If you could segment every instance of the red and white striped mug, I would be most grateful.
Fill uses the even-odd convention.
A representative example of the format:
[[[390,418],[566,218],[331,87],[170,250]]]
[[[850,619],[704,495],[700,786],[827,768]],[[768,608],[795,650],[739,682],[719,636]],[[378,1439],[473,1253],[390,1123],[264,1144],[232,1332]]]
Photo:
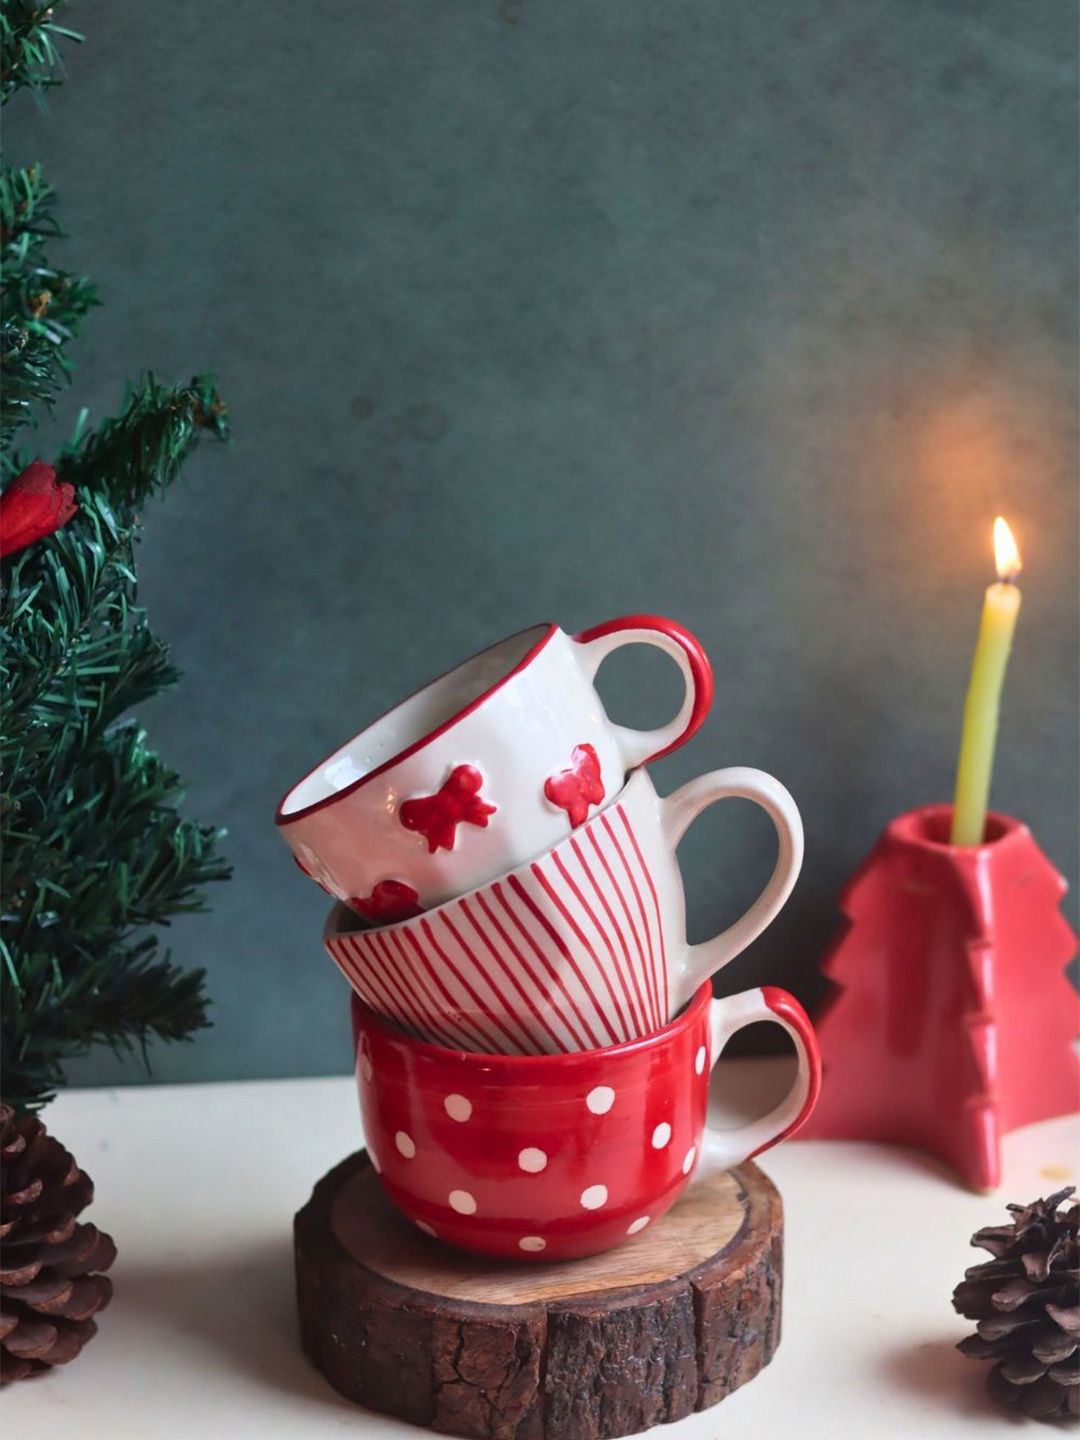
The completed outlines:
[[[795,883],[802,861],[802,825],[793,798],[776,779],[756,769],[734,768],[707,773],[661,799],[645,769],[636,770],[613,802],[544,854],[489,883],[413,919],[377,929],[358,929],[356,916],[341,904],[331,912],[323,937],[327,949],[361,999],[408,1034],[452,1048],[504,1054],[561,1053],[597,1049],[655,1032],[679,1013],[701,983],[747,947],[778,913]],[[688,945],[685,929],[685,897],[675,849],[696,815],[728,796],[749,799],[766,809],[778,833],[779,853],[773,874],[759,897],[740,919],[704,944]]]

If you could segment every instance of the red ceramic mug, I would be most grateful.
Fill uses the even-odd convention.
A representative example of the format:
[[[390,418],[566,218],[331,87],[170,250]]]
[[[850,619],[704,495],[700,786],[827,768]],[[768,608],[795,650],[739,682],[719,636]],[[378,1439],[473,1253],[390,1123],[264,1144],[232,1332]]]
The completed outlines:
[[[548,1261],[587,1255],[617,1246],[658,1220],[693,1180],[741,1162],[793,1133],[811,1113],[820,1087],[820,1061],[812,1027],[802,1007],[787,993],[771,986],[716,1000],[706,982],[672,1023],[649,1035],[600,1050],[550,1055],[490,1055],[439,1047],[398,1032],[353,996],[357,1078],[367,1151],[390,1200],[424,1232],[462,1248],[497,1256]],[[780,1023],[795,1043],[798,1073],[789,1094],[766,1116],[731,1131],[706,1126],[710,1073],[732,1033],[759,1020]]]

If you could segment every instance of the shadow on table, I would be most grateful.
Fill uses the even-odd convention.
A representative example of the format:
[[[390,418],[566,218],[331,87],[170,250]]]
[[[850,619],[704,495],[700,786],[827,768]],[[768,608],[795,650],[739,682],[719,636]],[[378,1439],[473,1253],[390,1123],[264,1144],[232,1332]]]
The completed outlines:
[[[136,1329],[141,1338],[156,1331],[156,1344],[184,1352],[199,1348],[199,1364],[206,1370],[211,1356],[220,1367],[256,1383],[356,1415],[358,1408],[336,1394],[301,1351],[296,1309],[292,1236],[285,1232],[281,1237],[226,1254],[194,1254],[190,1260],[158,1268],[141,1267],[125,1270],[121,1258],[114,1271],[115,1297],[108,1315],[113,1324]]]
[[[1015,1415],[994,1403],[986,1392],[985,1383],[986,1366],[971,1361],[957,1351],[955,1337],[932,1340],[902,1348],[885,1357],[882,1362],[883,1373],[891,1383],[911,1396],[922,1396],[936,1408],[978,1419],[992,1417],[1017,1423],[1028,1423],[1022,1415]]]

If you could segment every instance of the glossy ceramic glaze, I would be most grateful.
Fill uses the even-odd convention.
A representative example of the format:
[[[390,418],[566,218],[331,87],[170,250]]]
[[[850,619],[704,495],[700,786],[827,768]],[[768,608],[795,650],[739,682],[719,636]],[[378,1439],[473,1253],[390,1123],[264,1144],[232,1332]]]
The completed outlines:
[[[353,1012],[358,1087],[366,1147],[389,1199],[422,1230],[451,1244],[490,1255],[547,1261],[595,1253],[619,1245],[660,1218],[692,1180],[738,1163],[792,1133],[808,1116],[818,1094],[820,1071],[814,1034],[800,1005],[783,991],[767,988],[716,1001],[704,984],[683,1012],[663,1030],[620,1046],[568,1055],[514,1057],[448,1050],[417,1041],[394,1030],[354,997]],[[738,1129],[721,1131],[705,1125],[710,1072],[734,1031],[760,1020],[778,1023],[790,1034],[799,1058],[793,1089],[768,1115]]]
[[[992,1189],[1000,1179],[1000,1136],[1016,1127],[1072,1111],[1080,1101],[1080,1075],[1073,1046],[1077,1030],[1077,997],[1063,970],[1076,949],[1076,938],[1058,908],[1066,885],[1022,823],[1003,815],[989,815],[985,844],[967,847],[949,845],[951,806],[920,807],[892,820],[841,896],[847,922],[822,967],[837,987],[817,1019],[825,1070],[824,1096],[807,1131],[815,1136],[885,1140],[926,1149],[952,1165],[974,1189]]]
[[[413,919],[377,929],[361,929],[346,906],[334,908],[323,938],[332,957],[367,1004],[415,1037],[486,1053],[535,1054],[595,1049],[657,1030],[684,1006],[701,983],[741,951],[761,932],[783,905],[799,873],[803,834],[795,802],[779,782],[756,769],[732,768],[701,776],[666,798],[659,797],[646,770],[638,769],[608,807],[589,818],[553,849],[484,886]],[[771,816],[780,840],[775,870],[760,897],[741,918],[713,939],[692,947],[685,939],[685,900],[675,848],[695,816],[722,799],[735,796],[757,802]]]
[[[469,890],[552,847],[620,790],[629,771],[683,743],[699,727],[712,701],[712,676],[706,656],[695,638],[673,622],[649,615],[617,619],[571,638],[554,625],[539,625],[484,651],[421,690],[334,752],[285,795],[275,820],[301,867],[329,892],[371,922],[384,923],[412,915]],[[610,721],[593,683],[600,664],[614,650],[633,643],[660,647],[676,661],[686,682],[683,703],[671,723],[651,731],[631,730]]]

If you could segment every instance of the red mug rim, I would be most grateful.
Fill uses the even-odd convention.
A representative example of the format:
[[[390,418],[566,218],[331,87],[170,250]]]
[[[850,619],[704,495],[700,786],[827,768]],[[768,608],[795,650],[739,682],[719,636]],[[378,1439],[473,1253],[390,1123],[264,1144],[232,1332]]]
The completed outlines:
[[[688,1027],[703,1008],[708,1006],[713,998],[711,978],[704,981],[679,1013],[664,1026],[645,1035],[588,1050],[520,1055],[473,1051],[450,1047],[414,1037],[395,1027],[369,1007],[356,993],[352,991],[352,1011],[354,1048],[359,1035],[357,1012],[363,1013],[365,1029],[372,1029],[391,1042],[403,1045],[411,1053],[428,1054],[437,1058],[452,1057],[456,1060],[466,1059],[486,1066],[489,1071],[505,1066],[509,1068],[526,1067],[534,1070],[538,1067],[582,1063],[593,1065],[661,1046],[674,1034]]]
[[[394,766],[411,757],[475,711],[533,661],[552,639],[559,627],[553,622],[543,622],[522,629],[476,652],[410,693],[316,763],[300,780],[290,787],[279,803],[274,818],[276,826],[285,827],[316,813],[350,795]],[[289,798],[303,787],[337,755],[351,747],[362,737],[415,698],[471,664],[489,652],[527,635],[532,631],[543,632],[536,641],[507,672],[466,705],[409,745],[347,785],[297,809],[285,812]]]

